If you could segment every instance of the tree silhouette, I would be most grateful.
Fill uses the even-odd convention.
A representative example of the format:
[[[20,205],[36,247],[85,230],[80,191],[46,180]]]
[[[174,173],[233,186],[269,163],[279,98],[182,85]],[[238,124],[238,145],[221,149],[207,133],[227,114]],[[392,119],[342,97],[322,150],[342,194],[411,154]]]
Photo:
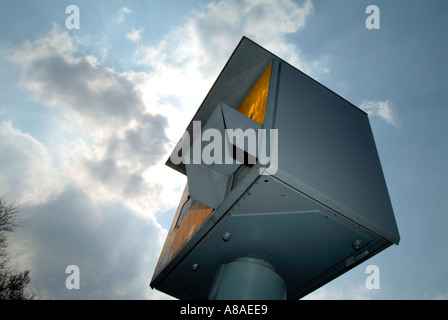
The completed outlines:
[[[7,249],[8,245],[8,233],[14,232],[18,225],[17,221],[17,217],[21,210],[17,207],[5,200],[4,197],[0,197],[0,299],[15,300],[34,300],[39,298],[39,293],[37,287],[28,288],[30,281],[30,270],[27,270],[20,272],[13,270],[9,267],[9,254]]]

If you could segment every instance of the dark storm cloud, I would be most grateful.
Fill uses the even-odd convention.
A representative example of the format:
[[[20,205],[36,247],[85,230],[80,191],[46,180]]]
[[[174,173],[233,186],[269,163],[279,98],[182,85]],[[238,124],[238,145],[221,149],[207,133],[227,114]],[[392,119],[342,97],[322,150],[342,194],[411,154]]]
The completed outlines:
[[[159,115],[143,114],[135,126],[125,129],[122,133],[110,135],[107,140],[107,148],[106,155],[123,158],[132,155],[132,159],[128,159],[133,163],[134,168],[142,165],[146,167],[153,165],[163,156],[166,154],[169,141],[165,133],[165,129],[168,124],[166,118]]]
[[[42,204],[23,207],[23,215],[22,224],[15,238],[23,248],[27,248],[28,258],[31,265],[33,281],[37,282],[43,295],[47,298],[58,299],[140,299],[148,295],[150,290],[148,286],[154,264],[154,251],[158,249],[158,228],[152,223],[137,217],[125,207],[113,202],[93,203],[87,195],[73,187],[69,187],[52,200]],[[80,290],[68,290],[64,284],[68,276],[65,272],[68,265],[77,265],[80,271]]]
[[[164,128],[167,124],[166,119],[158,115],[154,116],[149,114],[145,114],[138,120],[140,120],[134,127],[126,129],[120,134],[112,134],[106,138],[105,144],[107,145],[105,154],[95,158],[84,160],[84,165],[92,178],[99,182],[117,190],[120,194],[128,196],[136,196],[141,195],[156,194],[157,190],[148,185],[143,178],[143,174],[146,169],[156,164],[165,154],[167,150],[167,146],[169,142],[165,134]]]
[[[100,183],[106,186],[108,190],[113,191],[121,196],[130,197],[158,193],[151,186],[146,183],[140,170],[135,170],[131,167],[126,165],[118,165],[116,160],[113,158],[103,158],[105,159],[89,160],[84,160],[83,166],[87,171],[90,176],[96,183]]]
[[[136,154],[140,157],[140,161],[149,165],[153,164],[154,158],[158,158],[162,156],[166,153],[166,145],[169,141],[164,132],[165,128],[168,124],[165,117],[159,115],[153,116],[145,113],[140,119],[139,123],[135,128],[126,130],[124,134],[123,148],[129,153]]]
[[[22,66],[22,83],[31,90],[37,99],[51,105],[61,107],[69,117],[73,117],[78,121],[95,126],[105,127],[125,124],[129,121],[141,115],[143,111],[143,106],[140,95],[136,90],[134,84],[123,75],[116,72],[111,69],[95,65],[91,58],[85,57],[75,59],[71,54],[63,54],[59,52],[54,52],[48,48],[36,57],[27,56],[18,61]]]

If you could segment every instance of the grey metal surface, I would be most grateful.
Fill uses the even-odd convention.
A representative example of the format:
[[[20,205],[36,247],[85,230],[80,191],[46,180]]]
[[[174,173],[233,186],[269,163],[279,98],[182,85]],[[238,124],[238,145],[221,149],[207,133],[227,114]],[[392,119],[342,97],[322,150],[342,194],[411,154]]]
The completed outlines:
[[[244,151],[248,153],[255,159],[257,155],[257,150],[252,150],[244,139],[234,138],[234,136],[229,136],[229,130],[239,129],[242,132],[253,130],[254,134],[254,138],[257,139],[256,130],[262,126],[230,107],[221,103],[215,109],[208,120],[201,128],[201,134],[194,137],[190,151],[188,164],[185,165],[190,195],[197,200],[213,208],[217,208],[224,198],[229,186],[231,176],[241,164],[244,159]],[[217,154],[217,149],[220,149],[220,157],[215,156],[212,162],[208,163],[203,156],[202,151],[209,147],[216,150],[212,152]],[[205,133],[210,130],[214,130],[218,135],[205,139]],[[220,145],[219,148],[210,147],[211,144]],[[240,151],[243,156],[243,158],[239,157]],[[195,149],[196,144],[201,147]],[[214,140],[219,136],[218,141]],[[209,155],[210,151],[205,154]],[[208,139],[212,141],[204,141]]]
[[[184,299],[207,299],[216,273],[221,264],[243,257],[249,257],[266,260],[273,265],[277,272],[287,283],[288,299],[297,298],[308,292],[307,290],[334,276],[333,272],[343,272],[360,262],[355,257],[364,251],[374,253],[373,247],[383,244],[380,238],[355,225],[347,225],[335,218],[334,212],[310,199],[296,190],[292,189],[273,177],[260,177],[244,195],[231,209],[228,215],[189,253],[171,276],[174,280],[167,289]],[[362,244],[359,250],[355,250],[352,245],[355,240],[360,240]],[[278,200],[283,201],[282,210],[277,210],[274,204]],[[223,236],[228,231],[231,235],[230,241],[223,241]],[[191,267],[196,264],[200,267],[194,272]],[[347,265],[344,262],[351,259],[355,262]],[[256,208],[250,205],[255,204]]]
[[[215,277],[208,299],[211,300],[285,300],[287,297],[285,281],[278,275],[272,265],[264,260],[244,257],[236,259],[219,267],[216,273]]]
[[[279,178],[301,190],[317,200],[329,206],[343,215],[371,229],[392,242],[399,244],[399,235],[377,151],[367,115],[343,99],[304,74],[286,63],[282,63],[278,89],[276,126],[279,132]]]

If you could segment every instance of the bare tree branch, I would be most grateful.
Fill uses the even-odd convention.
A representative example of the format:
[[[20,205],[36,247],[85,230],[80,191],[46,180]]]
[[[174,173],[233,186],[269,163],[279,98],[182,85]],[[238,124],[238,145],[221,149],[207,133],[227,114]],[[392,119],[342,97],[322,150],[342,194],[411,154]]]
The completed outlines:
[[[20,208],[15,206],[13,203],[9,203],[5,200],[3,196],[1,197],[0,198],[0,234],[7,232],[13,232],[18,225],[17,221],[17,217],[21,210]]]
[[[7,234],[15,231],[16,227],[18,227],[17,216],[21,213],[21,209],[12,203],[8,203],[3,196],[0,199],[0,299],[17,300],[32,300],[39,299],[39,292],[36,286],[30,289],[28,286],[30,282],[30,270],[26,270],[21,272],[17,272],[10,269],[8,265],[9,261],[9,257],[7,248],[8,244]]]

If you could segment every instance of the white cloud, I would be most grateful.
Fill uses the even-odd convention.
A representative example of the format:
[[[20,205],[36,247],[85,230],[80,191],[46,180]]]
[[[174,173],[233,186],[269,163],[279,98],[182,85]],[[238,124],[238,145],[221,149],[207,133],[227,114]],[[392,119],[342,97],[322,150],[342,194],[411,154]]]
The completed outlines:
[[[433,300],[448,300],[448,292],[444,294],[441,294],[439,293],[435,296],[434,296]]]
[[[134,28],[132,28],[131,32],[127,33],[126,34],[126,38],[134,42],[137,42],[141,40],[141,35],[140,35],[143,30],[143,28],[141,28],[137,30]]]
[[[184,38],[188,40],[194,54],[194,62],[198,70],[207,75],[216,75],[227,59],[237,43],[243,35],[252,39],[297,67],[308,69],[299,56],[298,47],[288,42],[286,36],[297,32],[305,26],[307,18],[312,14],[313,10],[312,2],[308,0],[300,4],[291,0],[273,1],[254,1],[250,0],[236,1],[225,1],[211,2],[201,11],[196,12],[195,14],[182,29],[185,31]]]
[[[359,107],[371,116],[378,117],[390,124],[396,126],[398,125],[398,119],[395,108],[392,103],[388,100],[384,101],[378,101],[371,100],[367,101],[363,101]]]
[[[151,71],[144,80],[143,97],[146,105],[151,107],[152,112],[165,115],[169,122],[167,134],[171,141],[177,142],[200,104],[241,38],[247,36],[266,48],[305,72],[315,76],[329,71],[327,65],[328,59],[325,57],[311,61],[304,61],[300,55],[299,48],[287,40],[287,36],[303,29],[309,16],[313,13],[313,6],[310,0],[299,3],[290,0],[274,1],[231,0],[210,2],[199,10],[195,11],[185,23],[165,36],[163,40],[155,45],[140,44],[136,52],[137,62],[149,67]]]
[[[22,204],[43,202],[53,195],[58,194],[66,179],[55,166],[54,160],[45,146],[28,134],[24,133],[13,127],[11,123],[5,122],[0,124],[0,191],[8,200]]]
[[[67,31],[63,30],[55,24],[53,28],[46,36],[37,39],[33,43],[27,42],[14,52],[12,60],[20,64],[22,68],[22,85],[32,92],[36,100],[43,102],[48,105],[60,107],[65,113],[67,117],[80,123],[92,131],[99,127],[100,131],[110,127],[115,128],[119,125],[123,125],[127,123],[143,111],[143,105],[139,95],[134,88],[134,84],[127,79],[125,74],[115,72],[114,70],[96,65],[96,58],[92,56],[86,56],[79,58],[75,58],[76,48]]]
[[[95,57],[91,56],[75,57],[77,49],[67,31],[55,25],[51,31],[45,36],[23,45],[16,50],[13,60],[22,66],[22,85],[32,92],[36,100],[61,109],[68,120],[77,124],[93,141],[87,149],[85,145],[78,145],[76,149],[83,152],[75,154],[66,149],[66,156],[72,160],[65,169],[79,186],[91,191],[91,198],[121,201],[131,207],[140,214],[152,219],[160,204],[158,197],[163,187],[161,183],[143,175],[145,171],[167,155],[167,138],[165,132],[167,121],[164,116],[151,113],[144,105],[139,88],[138,77],[116,72],[112,69],[98,65]]]
[[[247,36],[294,65],[308,71],[313,63],[316,67],[316,62],[303,62],[299,55],[298,47],[288,42],[285,36],[295,33],[304,28],[307,19],[313,12],[312,2],[308,0],[300,4],[290,0],[275,1],[253,1],[249,0],[241,1],[232,0],[211,2],[191,16],[186,23],[169,34],[157,46],[140,46],[140,62],[149,66],[156,70],[168,71],[174,68],[188,71],[204,79],[215,79],[242,36]]]
[[[121,8],[120,8],[118,12],[118,15],[117,22],[124,22],[125,20],[125,14],[128,14],[132,12],[130,9],[125,6]]]

